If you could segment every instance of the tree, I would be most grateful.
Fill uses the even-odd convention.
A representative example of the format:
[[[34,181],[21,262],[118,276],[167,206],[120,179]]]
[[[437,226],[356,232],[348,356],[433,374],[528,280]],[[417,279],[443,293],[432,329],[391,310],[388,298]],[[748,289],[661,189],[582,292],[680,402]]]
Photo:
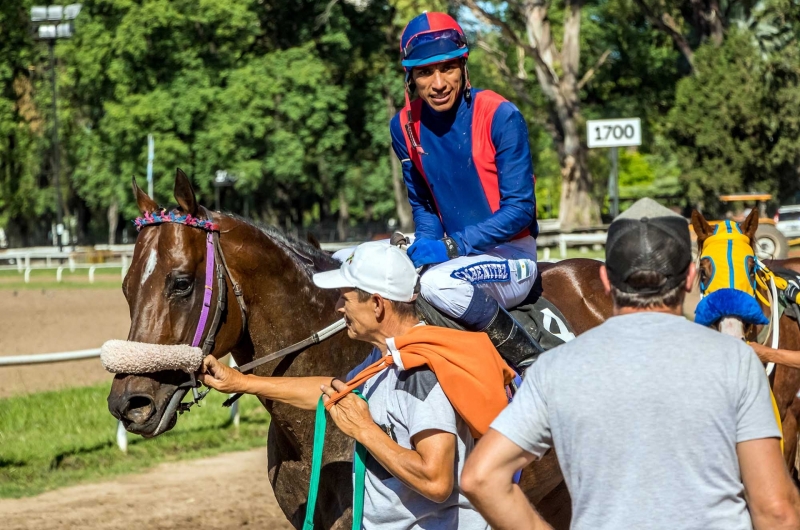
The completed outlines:
[[[480,17],[499,29],[503,36],[533,60],[535,73],[539,86],[549,105],[550,132],[557,147],[561,173],[561,192],[559,219],[563,228],[587,226],[599,223],[600,211],[593,194],[594,185],[588,163],[587,149],[581,138],[582,118],[580,92],[608,57],[609,50],[600,55],[597,64],[580,75],[581,57],[580,39],[582,0],[564,0],[562,25],[557,29],[562,33],[560,50],[557,44],[557,31],[551,22],[549,3],[543,0],[521,1],[515,0],[506,2],[503,12],[497,8],[489,9],[475,0],[464,0],[464,4]]]
[[[722,46],[709,43],[696,50],[697,75],[678,82],[675,105],[669,113],[668,132],[675,145],[681,165],[684,169],[683,181],[692,201],[713,204],[718,194],[747,190],[772,192],[784,199],[792,199],[800,188],[800,59],[797,44],[765,57],[753,42],[753,35],[746,30],[730,29]]]

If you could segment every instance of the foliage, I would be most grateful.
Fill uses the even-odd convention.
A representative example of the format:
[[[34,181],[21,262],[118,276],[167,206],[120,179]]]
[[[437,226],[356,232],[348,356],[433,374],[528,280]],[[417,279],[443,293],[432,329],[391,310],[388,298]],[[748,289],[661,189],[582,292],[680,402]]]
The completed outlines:
[[[780,53],[764,57],[759,49],[752,45],[752,36],[744,31],[732,31],[722,46],[705,45],[697,51],[695,59],[700,75],[681,80],[678,84],[675,105],[669,113],[668,134],[677,146],[676,151],[684,172],[682,180],[691,199],[697,201],[704,198],[712,202],[717,194],[741,191],[759,191],[775,193],[783,199],[791,198],[798,190],[798,170],[800,163],[800,55],[797,46],[787,48]]]
[[[150,440],[129,434],[128,453],[122,453],[116,445],[116,420],[109,415],[106,401],[108,385],[32,394],[0,400],[0,498],[28,496],[73,483],[95,480],[100,477],[129,473],[164,462],[208,456],[223,452],[247,449],[264,445],[270,416],[256,399],[247,398],[240,400],[241,423],[238,429],[230,425],[230,411],[220,406],[226,396],[213,391],[203,402],[203,407],[182,415],[173,431]]]
[[[82,240],[95,241],[108,228],[108,215],[123,222],[136,214],[129,183],[134,176],[144,188],[148,133],[155,137],[155,199],[169,204],[176,166],[190,173],[202,203],[215,205],[214,173],[224,169],[237,178],[233,187],[220,190],[222,208],[290,228],[320,229],[338,224],[340,237],[348,226],[397,218],[402,198],[394,196],[388,120],[403,104],[403,74],[398,61],[397,40],[406,22],[424,9],[449,11],[465,24],[472,43],[469,63],[472,85],[497,91],[515,103],[527,118],[537,180],[537,207],[540,218],[559,216],[564,144],[552,106],[538,85],[534,61],[495,27],[476,18],[456,0],[372,0],[362,10],[346,2],[253,0],[85,0],[76,24],[76,37],[55,46],[61,149],[61,181],[66,215],[72,219]],[[641,116],[644,130],[643,145],[620,153],[620,183],[623,197],[657,196],[676,204],[711,204],[718,192],[756,189],[775,192],[786,202],[797,193],[800,162],[798,6],[793,0],[722,1],[723,25],[708,23],[709,2],[633,0],[600,0],[581,5],[580,72],[588,76],[577,95],[582,119]],[[29,33],[28,12],[33,0],[11,0],[0,3],[0,220],[15,243],[43,244],[54,217],[51,128],[53,123],[47,44],[34,41]],[[588,152],[595,202],[605,204],[609,166],[607,149]],[[565,2],[549,4],[547,14],[554,40],[560,42],[564,32]],[[507,15],[507,2],[481,2],[519,31],[525,23]]]

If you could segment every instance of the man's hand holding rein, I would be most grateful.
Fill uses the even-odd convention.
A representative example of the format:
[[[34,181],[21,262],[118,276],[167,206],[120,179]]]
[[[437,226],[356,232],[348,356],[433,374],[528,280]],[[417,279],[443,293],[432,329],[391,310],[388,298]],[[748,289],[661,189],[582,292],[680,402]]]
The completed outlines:
[[[336,425],[343,433],[359,442],[363,442],[365,430],[378,428],[371,416],[367,402],[354,394],[350,393],[329,408],[329,412]],[[333,379],[330,385],[320,385],[324,404],[328,402],[335,393],[345,389],[347,385],[338,379]]]

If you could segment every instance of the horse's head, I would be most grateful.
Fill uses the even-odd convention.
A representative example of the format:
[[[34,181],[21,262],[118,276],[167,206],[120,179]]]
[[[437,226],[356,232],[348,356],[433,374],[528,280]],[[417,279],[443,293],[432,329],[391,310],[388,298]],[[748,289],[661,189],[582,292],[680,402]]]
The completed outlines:
[[[697,236],[699,263],[698,275],[703,298],[697,307],[695,321],[703,325],[716,326],[721,332],[741,338],[753,339],[756,332],[756,325],[768,323],[756,299],[756,281],[755,234],[758,227],[758,211],[754,209],[741,224],[729,220],[710,223],[697,211],[692,212],[692,225]]]
[[[156,345],[191,344],[199,320],[205,287],[206,232],[193,226],[171,222],[142,227],[136,242],[131,266],[123,282],[123,292],[129,305],[131,321],[128,341]],[[148,437],[155,436],[172,428],[176,422],[178,405],[188,389],[179,386],[189,380],[189,375],[179,369],[143,374],[116,374],[108,398],[109,411],[121,420],[128,431]],[[201,211],[188,178],[182,171],[177,170],[174,195],[179,206],[173,213],[177,216],[189,215],[196,219]],[[227,352],[237,343],[241,332],[241,323],[234,312],[219,328],[216,351]],[[139,188],[134,180],[133,189],[139,209],[145,217],[151,217],[160,210],[155,201]],[[210,311],[214,315],[217,299],[212,296]],[[209,285],[213,284],[213,278],[207,278]]]

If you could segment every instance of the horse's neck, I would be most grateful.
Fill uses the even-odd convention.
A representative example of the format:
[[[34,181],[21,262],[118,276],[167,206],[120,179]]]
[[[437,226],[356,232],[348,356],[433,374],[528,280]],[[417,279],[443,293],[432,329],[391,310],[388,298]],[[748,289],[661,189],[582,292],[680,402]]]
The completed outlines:
[[[321,290],[313,285],[312,276],[314,270],[313,259],[305,249],[293,249],[291,241],[281,241],[251,225],[237,221],[241,226],[235,226],[236,239],[221,237],[224,246],[226,238],[232,258],[229,262],[231,272],[241,284],[248,309],[248,337],[243,337],[240,350],[244,355],[259,358],[304,339],[338,319],[334,309],[339,292]],[[288,367],[280,362],[269,363],[264,372],[277,375],[291,372],[295,375],[321,374],[320,369],[327,367],[333,375],[342,376],[351,355],[340,355],[356,347],[349,341],[333,340],[313,348],[309,353],[301,354],[300,359],[314,358],[321,354],[326,361],[313,364],[292,361]],[[280,374],[275,372],[280,366]]]

